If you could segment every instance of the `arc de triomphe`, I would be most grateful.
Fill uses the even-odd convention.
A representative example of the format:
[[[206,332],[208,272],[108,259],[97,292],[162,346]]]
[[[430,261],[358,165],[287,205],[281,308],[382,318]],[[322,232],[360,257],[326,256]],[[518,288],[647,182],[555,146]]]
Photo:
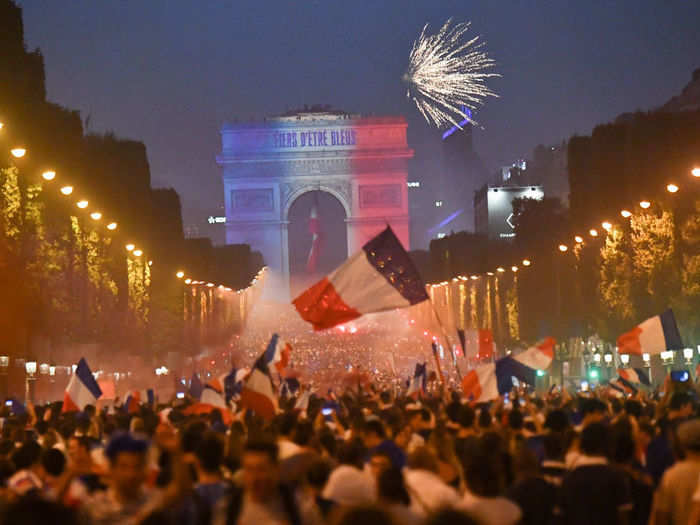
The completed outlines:
[[[221,128],[222,150],[216,161],[223,171],[226,217],[226,244],[245,243],[262,253],[266,264],[282,278],[282,283],[288,296],[289,272],[288,239],[289,210],[296,199],[306,192],[319,190],[334,195],[344,208],[347,233],[348,255],[354,252],[389,223],[407,250],[409,246],[409,224],[407,183],[407,162],[413,155],[406,142],[406,120],[401,117],[359,117],[337,112],[313,112],[305,111],[267,119],[263,122],[226,124]]]

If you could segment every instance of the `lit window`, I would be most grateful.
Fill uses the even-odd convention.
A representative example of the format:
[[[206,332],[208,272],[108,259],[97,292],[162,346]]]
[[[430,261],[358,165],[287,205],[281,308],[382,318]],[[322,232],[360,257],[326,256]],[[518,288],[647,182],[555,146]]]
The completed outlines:
[[[438,207],[442,207],[443,205],[443,201],[439,200],[437,201],[435,201],[435,206]]]

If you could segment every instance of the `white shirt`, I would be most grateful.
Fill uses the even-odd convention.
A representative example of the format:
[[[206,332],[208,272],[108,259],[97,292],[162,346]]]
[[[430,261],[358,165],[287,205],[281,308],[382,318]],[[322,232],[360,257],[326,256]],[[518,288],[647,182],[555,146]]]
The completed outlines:
[[[406,469],[404,472],[404,477],[407,489],[411,498],[411,509],[419,515],[424,516],[433,511],[446,506],[453,506],[459,502],[459,496],[456,490],[452,487],[446,484],[438,475],[426,470],[420,470]]]
[[[518,505],[507,499],[502,497],[488,498],[476,496],[467,491],[460,506],[465,510],[479,523],[485,525],[514,525],[519,522],[522,516],[522,512]]]

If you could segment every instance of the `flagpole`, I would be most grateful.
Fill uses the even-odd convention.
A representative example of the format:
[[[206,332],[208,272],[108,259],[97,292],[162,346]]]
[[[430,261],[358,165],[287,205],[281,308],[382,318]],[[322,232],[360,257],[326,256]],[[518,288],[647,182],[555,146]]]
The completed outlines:
[[[453,363],[459,380],[461,383],[462,377],[451,343],[448,335],[435,306],[431,297],[429,300],[439,326],[443,336],[444,337],[453,359]]]

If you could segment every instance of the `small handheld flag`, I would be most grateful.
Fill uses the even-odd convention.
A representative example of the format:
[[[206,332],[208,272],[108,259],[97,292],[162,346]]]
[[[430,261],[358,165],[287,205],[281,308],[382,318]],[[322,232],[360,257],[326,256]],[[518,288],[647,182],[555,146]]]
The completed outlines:
[[[74,373],[71,378],[65,391],[62,412],[81,411],[89,404],[95,404],[102,394],[102,392],[89,367],[85,359],[81,358]]]

